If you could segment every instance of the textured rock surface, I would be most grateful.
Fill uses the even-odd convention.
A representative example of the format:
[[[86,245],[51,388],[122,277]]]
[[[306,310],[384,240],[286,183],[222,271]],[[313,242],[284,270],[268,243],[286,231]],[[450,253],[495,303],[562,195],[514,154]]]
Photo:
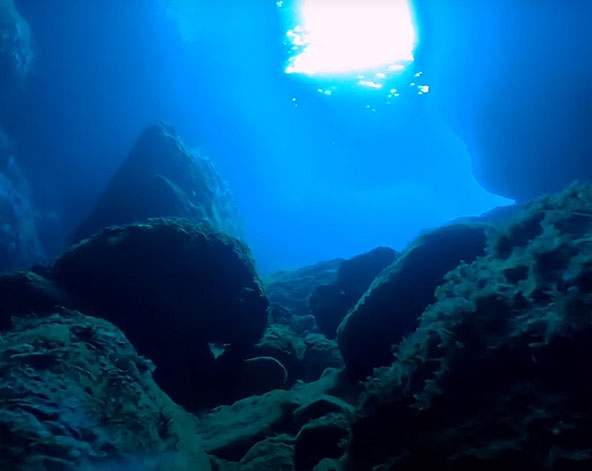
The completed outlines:
[[[587,438],[592,432],[590,397],[592,393],[592,365],[583,359],[592,356],[592,187],[573,187],[563,194],[551,196],[533,204],[518,218],[504,227],[489,241],[488,254],[449,273],[444,284],[437,290],[437,301],[422,314],[418,329],[400,344],[393,365],[380,370],[367,384],[363,404],[353,428],[347,469],[465,470],[474,469],[584,469],[592,460]]]
[[[76,304],[68,297],[67,293],[51,280],[33,271],[20,271],[0,276],[0,298],[2,302],[0,306],[0,330],[6,330],[12,326],[11,320],[12,316],[27,316],[48,314],[54,312],[56,306],[72,306]]]
[[[216,229],[236,237],[242,236],[235,208],[225,181],[208,158],[197,154],[185,145],[172,127],[162,123],[147,128],[141,135],[130,154],[117,172],[89,215],[75,233],[73,240],[77,242],[84,238],[109,226],[137,222],[156,217],[182,217],[197,222],[205,222]]]
[[[214,469],[228,471],[238,469],[279,470],[283,471],[293,469],[295,463],[303,461],[313,465],[322,458],[334,456],[338,452],[343,455],[345,442],[336,447],[336,440],[332,439],[315,444],[308,441],[313,434],[324,427],[334,429],[332,424],[347,432],[347,425],[352,418],[353,408],[350,404],[335,397],[347,389],[342,383],[343,377],[334,371],[315,382],[297,385],[289,391],[280,390],[272,391],[261,396],[242,399],[231,405],[219,407],[202,416],[197,428],[200,440],[205,450],[213,456]],[[315,456],[306,458],[313,446],[315,450]],[[295,454],[297,446],[299,455],[297,460]],[[333,438],[340,433],[330,435]]]
[[[157,471],[166,466],[179,471],[208,471],[210,467],[208,458],[201,449],[195,434],[197,421],[174,403],[155,385],[151,373],[154,365],[138,355],[121,331],[108,322],[71,311],[63,311],[40,319],[16,320],[13,331],[3,334],[0,343],[0,410],[0,469],[8,471],[84,470],[92,471],[116,465],[129,470],[143,462],[142,470]]]
[[[417,327],[418,319],[423,310],[435,300],[435,288],[442,283],[445,274],[456,267],[462,261],[470,261],[484,254],[486,239],[485,230],[487,226],[480,224],[456,224],[429,232],[411,243],[410,247],[404,251],[394,264],[381,273],[370,288],[339,326],[338,335],[339,346],[348,371],[354,378],[362,378],[372,373],[374,367],[387,365],[392,362],[392,347]]]
[[[267,324],[267,301],[262,291],[248,248],[236,239],[183,219],[154,219],[143,223],[109,228],[70,248],[57,259],[51,271],[52,279],[57,280],[75,298],[77,307],[111,321],[121,328],[140,352],[153,360],[157,366],[155,376],[162,388],[176,400],[193,409],[199,403],[201,394],[216,395],[215,387],[209,384],[217,373],[208,343],[232,343],[237,350],[257,343]]]
[[[308,304],[308,297],[316,286],[326,284],[332,284],[336,282],[337,270],[343,259],[335,259],[330,261],[322,262],[296,270],[282,271],[268,275],[263,278],[266,294],[271,303],[280,305],[289,311],[294,316],[303,316],[312,314]]]

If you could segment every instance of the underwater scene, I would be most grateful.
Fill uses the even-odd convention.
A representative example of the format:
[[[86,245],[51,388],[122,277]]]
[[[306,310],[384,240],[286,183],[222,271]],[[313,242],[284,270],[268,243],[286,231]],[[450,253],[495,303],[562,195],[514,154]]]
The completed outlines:
[[[592,469],[592,50],[592,1],[567,0],[0,0],[0,471],[576,471]]]

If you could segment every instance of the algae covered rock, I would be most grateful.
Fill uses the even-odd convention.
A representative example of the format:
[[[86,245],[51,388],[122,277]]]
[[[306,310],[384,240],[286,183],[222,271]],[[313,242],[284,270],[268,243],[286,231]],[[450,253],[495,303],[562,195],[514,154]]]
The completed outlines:
[[[197,407],[203,394],[216,395],[216,390],[208,385],[216,373],[210,343],[232,344],[238,352],[259,341],[267,325],[267,300],[263,294],[248,248],[237,239],[184,219],[174,218],[159,218],[140,223],[108,228],[66,250],[54,263],[49,275],[75,298],[77,308],[109,320],[122,329],[140,353],[154,361],[157,366],[155,374],[160,386],[176,400],[191,408]]]
[[[397,260],[377,277],[370,288],[348,314],[340,325],[338,331],[338,342],[348,372],[355,378],[363,378],[371,374],[374,367],[389,365],[393,361],[392,346],[400,341],[403,336],[413,331],[417,327],[419,317],[423,310],[435,300],[435,290],[443,281],[444,275],[462,262],[469,262],[485,253],[486,239],[486,225],[475,223],[455,224],[434,230],[419,237],[400,256]]]
[[[367,384],[362,407],[353,426],[347,461],[351,469],[461,470],[478,469],[584,469],[592,460],[588,439],[592,432],[592,380],[592,364],[586,360],[592,353],[592,187],[575,186],[561,194],[544,198],[532,204],[519,216],[491,236],[486,256],[460,266],[445,276],[445,283],[437,289],[437,301],[422,314],[417,330],[399,344],[393,365],[381,369]]]
[[[209,461],[196,438],[196,419],[185,412],[158,388],[152,378],[153,364],[138,354],[120,330],[107,321],[86,316],[78,312],[63,310],[39,319],[16,319],[13,330],[4,334],[0,340],[0,428],[2,435],[0,442],[0,469],[7,471],[44,471],[49,469],[94,471],[100,469],[140,469],[148,471],[171,469],[182,471],[210,471]]]
[[[324,458],[331,458],[344,453],[348,426],[353,414],[353,406],[333,395],[343,387],[340,375],[336,372],[332,372],[317,381],[305,384],[300,382],[290,390],[274,390],[260,396],[245,398],[231,405],[221,406],[207,412],[201,417],[197,427],[199,437],[205,451],[212,456],[215,469],[224,470],[277,469],[283,471],[320,461]],[[317,447],[309,439],[324,431],[331,431],[330,436]],[[304,457],[314,447],[314,455],[309,458]],[[298,446],[298,458],[294,453]],[[279,467],[272,468],[272,463]]]

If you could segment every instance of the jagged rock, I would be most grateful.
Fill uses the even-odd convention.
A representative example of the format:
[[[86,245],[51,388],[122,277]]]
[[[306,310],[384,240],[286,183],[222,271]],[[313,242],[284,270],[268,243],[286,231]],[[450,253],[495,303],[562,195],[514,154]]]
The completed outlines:
[[[305,336],[304,341],[306,348],[302,362],[301,370],[298,378],[306,382],[318,380],[327,368],[341,369],[345,366],[336,340],[331,340],[320,334],[310,333]]]
[[[278,435],[280,436],[268,438],[257,443],[250,449],[240,461],[240,471],[290,471],[294,469],[293,458],[293,447],[295,439],[285,435]]]
[[[12,316],[21,316],[42,315],[54,312],[57,306],[70,306],[74,304],[65,291],[54,282],[32,271],[20,271],[0,276],[0,298],[2,302],[0,306],[0,330],[9,329],[12,325]]]
[[[107,319],[122,329],[140,352],[153,360],[157,366],[155,376],[162,388],[176,400],[191,408],[200,407],[203,394],[217,395],[215,388],[209,384],[217,375],[209,343],[231,343],[238,352],[259,341],[267,322],[267,301],[263,294],[248,248],[236,239],[184,219],[160,218],[142,223],[111,227],[66,250],[56,261],[51,270],[51,277],[58,282],[75,298],[80,309]]]
[[[324,458],[339,458],[344,454],[350,434],[349,429],[349,421],[341,415],[333,414],[328,415],[311,421],[301,428],[296,438],[296,444],[294,450],[294,465],[296,470],[308,470],[314,467]]]
[[[296,431],[294,425],[291,421],[291,413],[297,406],[296,399],[290,391],[280,390],[275,390],[260,396],[245,398],[229,406],[218,407],[202,417],[198,426],[198,436],[202,443],[205,451],[223,459],[239,462],[251,447],[271,434],[282,433],[292,433]]]
[[[296,316],[291,319],[290,326],[298,335],[304,336],[311,332],[318,330],[316,323],[315,317],[312,315],[307,315],[305,316]]]
[[[254,347],[254,353],[261,356],[268,356],[278,359],[287,369],[290,384],[300,377],[300,373],[301,365],[306,353],[306,346],[304,340],[293,331],[289,326],[283,325],[270,325],[266,330],[262,338]]]
[[[220,231],[236,237],[242,236],[235,208],[225,181],[208,158],[198,154],[187,147],[171,126],[162,123],[149,127],[142,133],[131,153],[117,172],[89,215],[77,230],[72,241],[77,242],[88,236],[109,226],[137,222],[156,217],[183,217],[195,222],[203,222]]]
[[[322,395],[314,398],[312,400],[301,405],[293,411],[293,418],[296,423],[303,425],[313,420],[334,414],[340,415],[344,417],[353,418],[355,412],[354,407],[342,400],[333,396],[326,395]]]
[[[288,374],[288,385],[292,385],[298,380],[309,382],[317,380],[327,368],[343,368],[343,361],[336,342],[329,340],[322,335],[311,333],[300,335],[287,325],[270,325],[266,330],[262,339],[253,347],[253,354],[260,356],[268,356],[277,359],[286,367]]]
[[[263,281],[265,286],[265,291],[270,303],[274,303],[279,305],[290,311],[293,316],[304,316],[312,314],[308,304],[308,297],[316,286],[326,284],[335,284],[337,269],[344,259],[334,259],[298,269],[299,270],[281,271],[263,277]]]
[[[337,406],[342,403],[335,398],[334,403],[336,407],[325,406],[321,403],[315,406],[314,402],[320,397],[327,402],[331,402],[330,395],[348,390],[342,378],[336,371],[315,382],[297,385],[290,390],[275,390],[261,396],[245,398],[231,405],[218,407],[203,415],[198,425],[198,436],[205,450],[214,457],[215,468],[226,471],[237,469],[236,463],[245,464],[252,461],[261,463],[260,455],[267,449],[279,448],[283,457],[279,458],[283,464],[287,457],[294,463],[294,449],[299,431],[312,421],[334,422],[341,424],[351,419],[350,410],[347,405]],[[268,459],[273,460],[273,456],[267,455]],[[294,413],[300,408],[300,412]]]
[[[180,471],[210,471],[209,460],[202,450],[195,435],[197,420],[178,406],[158,388],[152,378],[153,364],[139,356],[120,330],[107,321],[64,310],[38,319],[15,319],[14,329],[3,334],[0,343],[0,427],[2,435],[0,442],[0,469],[8,471],[45,471],[51,469],[67,471],[93,471],[116,465],[122,467],[109,469],[131,469],[143,462],[143,470],[156,471],[172,465]]]
[[[397,252],[391,248],[387,247],[378,247],[368,252],[364,253],[343,261],[338,268],[336,285],[349,299],[354,299],[354,303],[364,294],[381,271],[394,262],[397,256]]]
[[[547,197],[530,205],[521,216],[491,235],[486,255],[451,271],[437,291],[437,301],[422,314],[418,328],[397,346],[396,361],[389,367],[381,368],[369,381],[353,428],[346,469],[464,470],[475,469],[584,469],[592,460],[587,438],[592,432],[590,400],[592,393],[592,364],[587,360],[592,354],[592,187],[576,186],[561,194]]]
[[[271,302],[268,310],[269,314],[269,324],[275,324],[290,325],[292,318],[291,312],[282,306]]]
[[[373,368],[390,364],[392,360],[392,347],[417,327],[418,319],[423,310],[435,300],[435,288],[443,282],[444,275],[463,261],[469,262],[484,254],[486,241],[485,224],[456,224],[434,230],[416,239],[387,270],[383,271],[366,293],[348,314],[339,327],[338,332],[338,343],[348,372],[355,378],[363,378],[372,373]]]
[[[348,296],[335,284],[329,285],[322,285],[315,287],[310,295],[309,300],[310,308],[314,315],[319,330],[329,339],[334,339],[337,335],[337,328],[347,314],[348,310],[355,305],[357,299],[353,299]]]

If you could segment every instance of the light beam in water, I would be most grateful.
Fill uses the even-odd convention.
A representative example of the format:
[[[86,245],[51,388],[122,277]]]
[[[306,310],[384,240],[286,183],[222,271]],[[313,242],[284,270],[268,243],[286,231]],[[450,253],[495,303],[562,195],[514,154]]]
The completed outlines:
[[[416,42],[416,32],[408,0],[349,0],[345,1],[325,0],[301,0],[299,11],[300,23],[286,33],[295,53],[285,69],[286,73],[292,73],[310,75],[329,75],[353,73],[379,69],[389,72],[399,71],[413,61],[413,52]]]

